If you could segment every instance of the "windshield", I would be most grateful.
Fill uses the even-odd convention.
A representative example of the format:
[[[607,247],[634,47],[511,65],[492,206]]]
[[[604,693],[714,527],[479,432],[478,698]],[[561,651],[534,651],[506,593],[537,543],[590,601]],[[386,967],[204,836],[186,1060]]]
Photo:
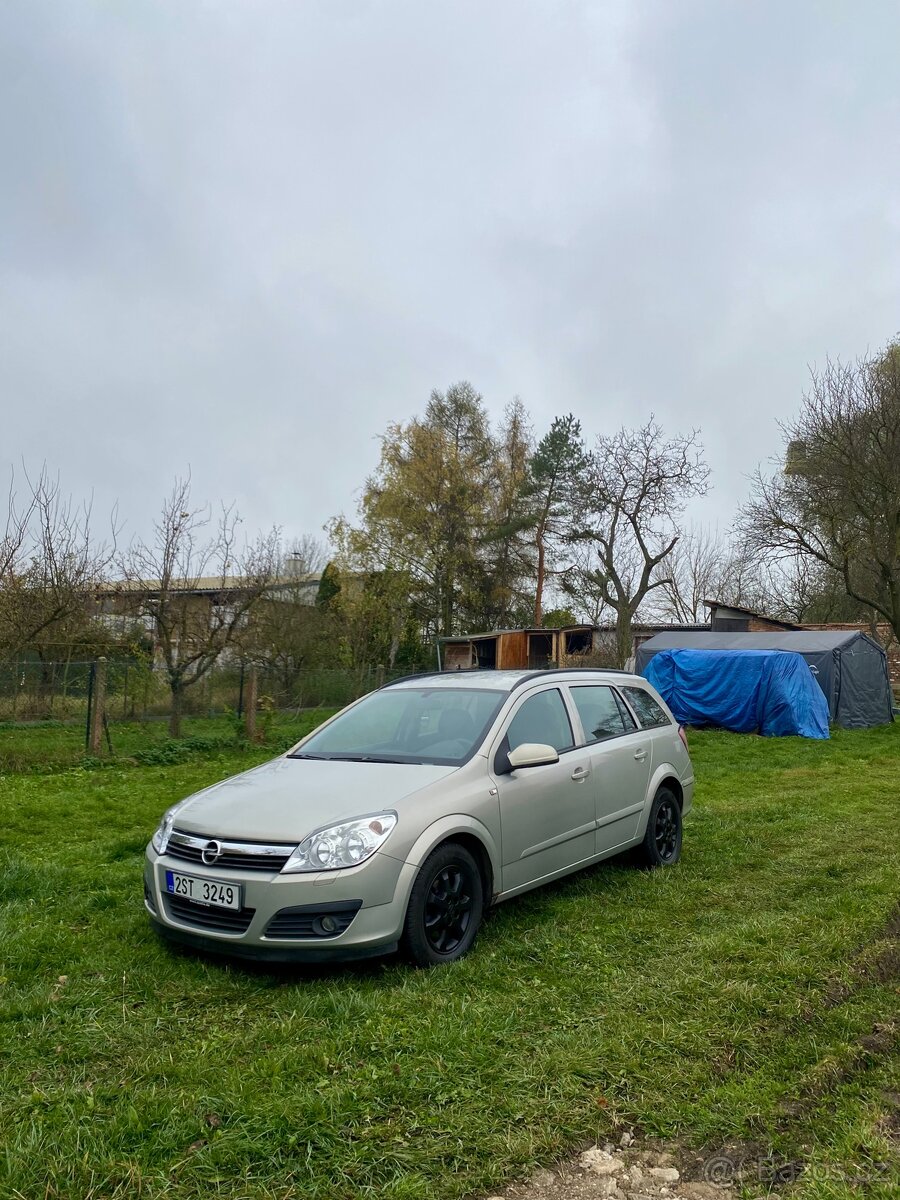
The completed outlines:
[[[369,695],[305,742],[291,757],[361,761],[454,765],[462,764],[480,744],[493,718],[506,696],[497,690],[452,688],[411,688],[382,689]]]

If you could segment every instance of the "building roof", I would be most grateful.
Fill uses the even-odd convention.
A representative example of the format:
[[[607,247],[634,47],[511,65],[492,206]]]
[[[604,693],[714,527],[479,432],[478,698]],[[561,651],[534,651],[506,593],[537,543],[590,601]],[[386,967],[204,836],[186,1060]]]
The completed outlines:
[[[728,609],[751,618],[770,622],[789,630],[802,628],[795,623],[735,604],[728,602],[712,599],[703,599],[703,605],[713,611],[719,608]]]
[[[588,624],[577,624],[560,627],[525,627],[496,629],[484,632],[442,636],[437,639],[441,643],[449,643],[475,641],[493,638],[503,635],[527,633],[532,634],[549,634],[563,632],[591,631],[599,627]]]
[[[632,622],[632,633],[657,632],[677,632],[694,631],[701,632],[710,630],[709,622],[697,623],[681,623],[659,622],[655,623],[637,622]],[[597,627],[611,633],[615,631],[615,625]]]
[[[503,635],[527,633],[528,634],[545,634],[583,632],[587,631],[614,634],[615,626],[611,624],[599,625],[585,623],[555,627],[526,627],[497,629],[485,632],[443,636],[437,639],[440,644],[470,642],[494,638]],[[644,633],[658,631],[700,631],[709,630],[709,623],[658,623],[632,622],[632,633]]]
[[[784,650],[800,652],[824,651],[841,647],[859,638],[864,638],[874,645],[879,645],[859,630],[809,630],[798,629],[755,632],[665,632],[655,635],[643,644],[642,651],[652,651],[668,649],[747,650]]]
[[[192,594],[202,594],[240,591],[247,587],[247,579],[241,576],[206,576],[184,579],[170,579],[169,584],[170,591]],[[97,586],[97,593],[103,595],[132,594],[150,594],[160,591],[161,581],[157,579],[129,579],[123,580],[104,581]],[[280,590],[293,586],[309,586],[320,583],[320,573],[310,573],[302,575],[285,576],[273,579],[269,585],[269,589]]]

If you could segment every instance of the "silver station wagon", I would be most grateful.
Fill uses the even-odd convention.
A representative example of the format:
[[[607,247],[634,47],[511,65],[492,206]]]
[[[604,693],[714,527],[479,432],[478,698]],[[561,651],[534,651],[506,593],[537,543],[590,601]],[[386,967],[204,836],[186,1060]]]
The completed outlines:
[[[656,692],[639,676],[609,670],[471,671],[409,677],[386,686],[342,710],[281,757],[212,786],[177,804],[165,814],[145,853],[144,898],[150,918],[166,937],[199,949],[246,957],[304,961],[383,955],[400,948],[420,966],[450,962],[470,949],[487,907],[633,847],[647,867],[668,867],[680,857],[683,817],[691,806],[694,779],[685,736]]]

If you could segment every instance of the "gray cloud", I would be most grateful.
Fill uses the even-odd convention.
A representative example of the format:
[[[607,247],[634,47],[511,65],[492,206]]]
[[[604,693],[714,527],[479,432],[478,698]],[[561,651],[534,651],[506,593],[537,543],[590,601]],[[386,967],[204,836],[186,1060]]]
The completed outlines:
[[[315,531],[330,514],[351,508],[387,422],[419,411],[431,388],[469,377],[496,411],[515,393],[530,406],[539,430],[559,411],[575,410],[591,433],[656,412],[667,428],[701,425],[714,473],[714,492],[697,514],[726,522],[745,489],[743,476],[778,446],[774,421],[798,401],[809,362],[879,346],[900,327],[900,97],[896,68],[900,12],[893,4],[679,2],[430,4],[408,2],[190,3],[11,0],[0,8],[0,386],[6,463],[48,461],[77,495],[93,490],[98,510],[118,499],[131,528],[143,528],[174,474],[190,463],[199,494],[236,498],[249,523]]]

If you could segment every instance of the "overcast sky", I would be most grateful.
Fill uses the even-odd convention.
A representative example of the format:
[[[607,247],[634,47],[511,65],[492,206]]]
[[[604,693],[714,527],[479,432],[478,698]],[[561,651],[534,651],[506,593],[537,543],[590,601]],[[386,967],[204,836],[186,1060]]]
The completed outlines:
[[[175,474],[191,468],[198,498],[235,498],[249,525],[316,533],[331,514],[352,511],[386,423],[421,412],[431,389],[469,378],[497,416],[513,394],[523,397],[541,434],[555,414],[574,411],[590,435],[655,414],[669,432],[701,426],[714,486],[697,515],[727,525],[753,467],[779,447],[776,419],[795,408],[812,362],[878,348],[900,328],[900,6],[893,0],[577,2],[382,0],[96,0],[4,0],[0,7],[0,381],[3,466],[48,464],[77,497],[93,492],[99,515],[117,501],[129,530],[144,530]]]

